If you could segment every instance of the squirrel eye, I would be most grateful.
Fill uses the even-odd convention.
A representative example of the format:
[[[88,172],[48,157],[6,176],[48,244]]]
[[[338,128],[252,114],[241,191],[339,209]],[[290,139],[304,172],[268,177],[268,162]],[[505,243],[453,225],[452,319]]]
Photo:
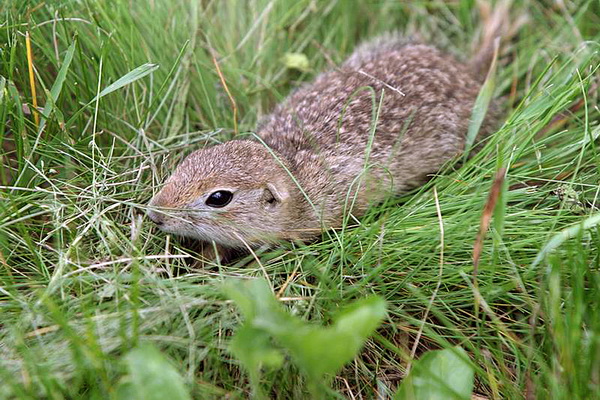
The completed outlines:
[[[230,203],[233,197],[233,193],[225,190],[219,190],[210,194],[205,203],[209,206],[215,208],[220,208],[225,206]]]

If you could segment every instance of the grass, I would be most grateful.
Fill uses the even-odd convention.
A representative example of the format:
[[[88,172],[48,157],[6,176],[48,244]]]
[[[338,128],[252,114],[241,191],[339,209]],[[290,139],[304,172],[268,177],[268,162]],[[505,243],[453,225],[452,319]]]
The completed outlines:
[[[0,298],[0,399],[116,398],[115,387],[128,372],[122,356],[140,343],[153,343],[172,359],[194,398],[245,398],[251,393],[248,379],[226,348],[241,320],[237,311],[221,294],[221,283],[228,278],[266,277],[287,308],[302,318],[327,324],[338,308],[375,292],[387,300],[388,317],[358,357],[338,374],[332,385],[343,398],[387,398],[394,392],[409,364],[426,350],[462,344],[476,366],[476,393],[490,399],[600,399],[600,225],[598,219],[600,180],[598,85],[600,5],[597,1],[515,1],[513,15],[528,15],[529,21],[500,56],[495,90],[507,108],[506,120],[482,151],[461,166],[450,167],[421,189],[382,205],[341,232],[329,232],[318,244],[285,246],[226,266],[193,267],[194,254],[180,242],[155,230],[143,217],[146,203],[175,165],[190,151],[254,130],[255,122],[295,87],[347,56],[359,41],[390,29],[418,35],[457,55],[468,55],[481,26],[473,1],[366,2],[291,0],[205,1],[165,0],[98,2],[4,0],[0,6]],[[507,167],[505,187],[483,246],[474,285],[472,253],[486,199],[497,169]],[[265,374],[263,384],[273,398],[305,398],[305,385],[289,359],[281,370]],[[285,53],[302,53],[310,60],[307,72],[288,69],[283,61]],[[38,106],[49,110],[35,117],[28,66],[34,67]],[[148,74],[140,78],[128,73],[143,65]],[[31,38],[32,63],[26,53],[26,34]],[[122,78],[120,87],[106,94]]]

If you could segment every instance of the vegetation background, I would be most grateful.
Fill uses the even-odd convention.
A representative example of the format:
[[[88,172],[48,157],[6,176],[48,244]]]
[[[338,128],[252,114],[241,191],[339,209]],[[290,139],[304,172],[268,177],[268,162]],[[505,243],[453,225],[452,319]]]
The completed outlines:
[[[355,399],[391,397],[410,364],[426,350],[461,344],[476,367],[476,394],[488,399],[600,399],[600,176],[598,87],[600,4],[597,0],[514,1],[512,15],[529,19],[500,55],[494,89],[507,109],[506,121],[478,155],[461,166],[451,166],[421,189],[374,209],[367,217],[338,232],[328,232],[318,244],[292,245],[226,265],[194,265],[194,252],[179,241],[156,231],[144,218],[145,204],[179,160],[191,151],[253,130],[255,122],[295,87],[343,60],[360,41],[392,29],[416,35],[462,58],[470,55],[483,26],[476,2],[471,0],[441,1],[258,0],[234,1],[154,0],[60,0],[44,1],[2,0],[0,12],[0,399],[119,398],[116,388],[129,374],[123,355],[140,343],[152,343],[171,359],[194,398],[248,398],[251,384],[226,347],[242,318],[221,292],[223,280],[262,277],[291,313],[326,326],[340,306],[375,293],[387,300],[388,316],[354,361],[346,365],[331,382],[339,397]],[[289,359],[282,368],[264,373],[262,387],[274,398],[305,398],[305,382]],[[494,175],[503,166],[507,171],[476,270],[473,261],[473,249]],[[34,77],[35,96],[30,81],[30,66]]]

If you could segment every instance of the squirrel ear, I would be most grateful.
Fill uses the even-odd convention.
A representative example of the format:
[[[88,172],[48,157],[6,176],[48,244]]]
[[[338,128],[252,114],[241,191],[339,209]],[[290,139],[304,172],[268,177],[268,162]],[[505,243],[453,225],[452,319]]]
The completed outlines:
[[[274,184],[268,183],[265,189],[264,198],[268,203],[273,203],[278,202],[280,203],[286,200],[290,196],[287,192],[281,188],[277,188]]]

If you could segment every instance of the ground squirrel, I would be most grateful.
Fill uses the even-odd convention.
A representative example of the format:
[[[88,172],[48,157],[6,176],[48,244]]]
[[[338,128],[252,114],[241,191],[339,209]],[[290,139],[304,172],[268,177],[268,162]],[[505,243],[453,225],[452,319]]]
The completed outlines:
[[[473,107],[492,58],[495,37],[506,10],[496,10],[487,25],[480,48],[470,62],[463,63],[433,47],[389,34],[362,45],[338,68],[318,75],[314,81],[299,88],[258,124],[255,140],[234,140],[194,152],[182,162],[151,201],[148,215],[163,231],[189,237],[227,249],[254,248],[284,240],[309,240],[319,237],[323,229],[339,228],[348,212],[360,217],[370,205],[376,204],[392,194],[398,194],[420,185],[448,161],[464,151],[466,134]],[[479,138],[491,133],[499,117],[499,108],[492,102],[480,131]]]

